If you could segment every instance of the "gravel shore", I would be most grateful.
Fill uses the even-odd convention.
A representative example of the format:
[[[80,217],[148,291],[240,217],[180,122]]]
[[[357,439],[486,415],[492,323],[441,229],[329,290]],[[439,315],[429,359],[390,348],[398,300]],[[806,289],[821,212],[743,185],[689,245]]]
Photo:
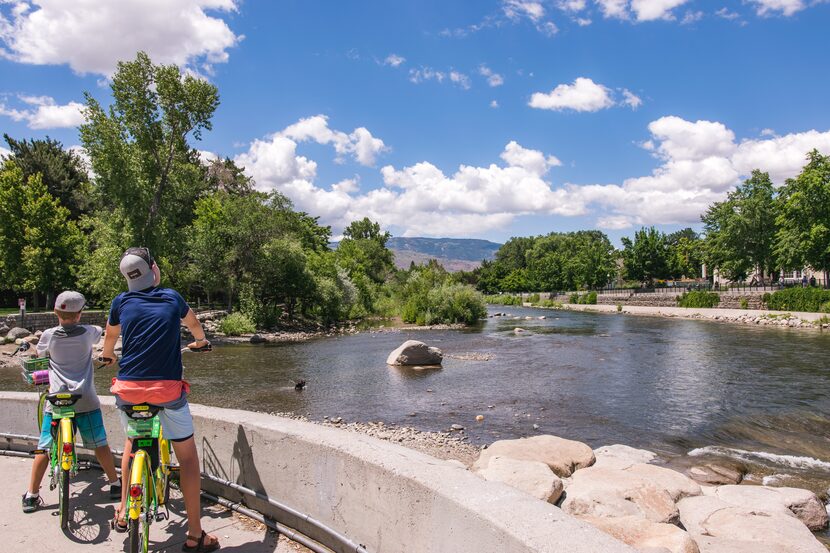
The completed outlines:
[[[345,431],[361,433],[383,440],[393,442],[442,460],[456,460],[468,467],[478,458],[481,448],[466,442],[466,436],[462,430],[447,432],[429,432],[410,427],[393,425],[382,422],[371,422],[367,423],[347,422],[338,417],[321,421],[310,420],[304,416],[293,413],[279,412],[272,412],[267,414],[338,428]]]

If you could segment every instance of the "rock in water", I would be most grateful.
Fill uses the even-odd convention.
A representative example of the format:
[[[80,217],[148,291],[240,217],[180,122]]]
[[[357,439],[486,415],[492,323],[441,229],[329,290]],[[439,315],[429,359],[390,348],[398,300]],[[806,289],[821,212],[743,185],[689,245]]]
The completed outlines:
[[[587,467],[594,463],[595,459],[593,452],[590,447],[583,443],[565,439],[550,435],[541,435],[513,440],[502,440],[495,442],[482,452],[474,465],[474,469],[482,469],[486,467],[491,457],[500,456],[519,460],[538,461],[547,464],[556,475],[562,477],[570,476],[575,470]]]
[[[399,366],[418,365],[439,365],[442,363],[443,355],[440,349],[428,346],[422,342],[414,340],[409,340],[389,354],[386,363],[389,365]]]
[[[12,341],[30,336],[31,332],[24,328],[19,327],[15,327],[8,331],[6,336],[7,340]]]
[[[744,472],[732,468],[714,464],[707,464],[705,465],[694,466],[687,472],[690,477],[700,483],[710,485],[719,485],[738,484],[743,480]]]
[[[492,458],[486,468],[480,469],[476,473],[486,480],[502,482],[538,498],[551,503],[555,503],[561,495],[563,490],[563,482],[550,469],[545,463],[534,461],[525,461],[496,456]]]

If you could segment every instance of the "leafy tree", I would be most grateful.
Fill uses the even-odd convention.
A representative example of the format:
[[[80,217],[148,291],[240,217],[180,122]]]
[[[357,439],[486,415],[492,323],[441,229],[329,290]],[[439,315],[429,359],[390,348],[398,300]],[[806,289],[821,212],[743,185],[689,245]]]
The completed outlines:
[[[816,270],[823,271],[826,283],[830,269],[830,156],[821,155],[816,149],[808,154],[808,162],[799,175],[793,179],[788,179],[779,196],[780,212],[777,221],[779,226],[776,243],[776,252],[782,265],[791,268],[808,265]]]
[[[4,138],[11,152],[9,159],[15,162],[22,172],[24,180],[39,173],[49,193],[59,200],[61,204],[69,210],[70,218],[76,220],[90,208],[90,184],[86,169],[82,160],[75,152],[65,150],[60,142],[49,138],[42,139],[16,140],[4,133]]]
[[[703,262],[703,254],[702,243],[697,233],[692,228],[687,228],[672,233],[667,236],[667,242],[670,248],[669,265],[670,273],[673,278],[699,278]]]
[[[391,235],[387,232],[381,232],[379,224],[366,218],[362,220],[352,222],[344,231],[344,239],[338,244],[337,252],[339,263],[346,269],[353,280],[358,279],[360,274],[366,277],[375,284],[382,284],[394,267],[393,253],[385,246]]]
[[[193,202],[207,187],[197,152],[190,147],[188,138],[199,140],[203,131],[211,129],[211,118],[219,102],[217,88],[211,84],[191,75],[183,75],[176,65],[154,65],[146,53],[140,51],[134,61],[119,62],[111,84],[113,103],[107,111],[90,94],[86,94],[86,123],[80,127],[81,140],[90,157],[100,200],[108,211],[119,210],[134,234],[130,242],[151,247],[157,258],[175,250],[179,238],[176,231],[190,222]]]
[[[707,262],[731,280],[744,280],[750,272],[757,271],[763,280],[776,266],[774,251],[774,242],[777,230],[775,190],[768,174],[754,169],[751,177],[729,194],[725,201],[713,204],[701,218],[706,230],[705,254]]]
[[[534,245],[526,254],[530,280],[536,289],[549,291],[591,288],[599,288],[607,284],[614,272],[613,247],[605,234],[599,231],[579,231],[570,233],[553,233],[537,239]]]
[[[622,253],[626,275],[629,279],[648,284],[652,283],[654,279],[669,276],[669,250],[666,236],[653,227],[643,228],[635,232],[634,241],[627,237],[621,238],[624,248]]]
[[[50,195],[39,174],[33,175],[24,180],[23,171],[12,161],[6,161],[0,173],[0,267],[5,280],[4,284],[15,290],[35,293],[35,307],[37,307],[37,292],[46,292],[48,305],[55,290],[72,285],[77,264],[78,253],[82,240],[76,224],[70,220],[69,210],[61,205],[59,201]]]
[[[206,179],[211,190],[219,192],[225,192],[232,195],[245,195],[254,191],[254,184],[252,178],[244,174],[244,169],[236,165],[234,161],[227,157],[223,159],[217,158],[212,160],[207,163],[205,167]]]

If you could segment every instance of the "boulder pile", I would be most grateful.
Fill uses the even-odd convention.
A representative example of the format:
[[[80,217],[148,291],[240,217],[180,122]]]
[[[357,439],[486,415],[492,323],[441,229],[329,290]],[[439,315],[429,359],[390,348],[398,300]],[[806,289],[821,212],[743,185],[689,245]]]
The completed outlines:
[[[620,445],[610,445],[592,450],[586,444],[549,435],[541,435],[522,439],[497,441],[482,451],[470,470],[484,479],[503,483],[550,503],[644,553],[826,553],[826,549],[811,532],[828,527],[828,516],[825,507],[815,494],[809,490],[736,484],[744,477],[740,471],[715,465],[693,466],[688,473],[698,477],[696,481],[685,474],[659,465],[656,453]]]

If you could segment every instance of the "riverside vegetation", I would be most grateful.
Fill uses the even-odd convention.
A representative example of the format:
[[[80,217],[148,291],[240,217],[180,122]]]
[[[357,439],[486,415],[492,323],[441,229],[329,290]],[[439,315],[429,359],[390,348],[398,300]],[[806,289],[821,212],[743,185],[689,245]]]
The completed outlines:
[[[241,312],[223,321],[229,334],[290,324],[327,325],[374,315],[397,316],[417,324],[472,323],[485,314],[482,294],[435,266],[396,270],[387,242],[391,236],[368,218],[354,222],[346,228],[336,249],[329,248],[333,232],[313,215],[295,210],[290,200],[279,192],[261,193],[242,168],[228,158],[205,161],[192,144],[212,128],[212,117],[219,104],[218,88],[171,65],[155,65],[146,54],[140,52],[134,60],[119,63],[110,83],[112,104],[104,107],[88,93],[79,137],[89,162],[52,139],[19,140],[4,136],[10,150],[0,169],[0,299],[9,303],[22,294],[31,297],[30,307],[50,306],[55,292],[67,288],[81,289],[93,305],[106,306],[124,285],[116,263],[127,246],[147,245],[162,270],[163,285],[175,287],[191,300],[200,299]]]

